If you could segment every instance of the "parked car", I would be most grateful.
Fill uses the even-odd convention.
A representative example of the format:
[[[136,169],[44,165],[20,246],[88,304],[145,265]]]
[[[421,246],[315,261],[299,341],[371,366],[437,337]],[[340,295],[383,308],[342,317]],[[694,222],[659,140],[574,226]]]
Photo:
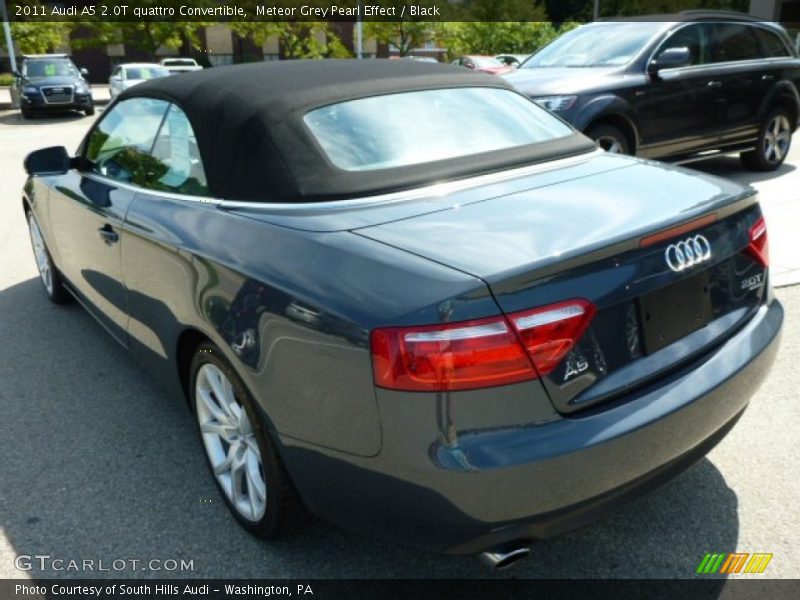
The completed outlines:
[[[784,162],[798,121],[800,61],[785,31],[777,24],[757,21],[736,13],[690,11],[671,17],[643,17],[637,20],[590,23],[563,34],[506,77],[521,91],[584,132],[606,150],[652,158],[688,161],[724,153],[740,152],[745,167],[757,170],[774,170]]]
[[[492,74],[502,74],[511,71],[512,68],[501,62],[494,57],[490,56],[470,55],[458,58],[452,61],[452,64],[467,68],[474,71]]]
[[[170,72],[165,68],[158,64],[150,63],[126,63],[115,66],[112,71],[109,80],[109,91],[112,98],[128,88],[144,81],[151,79],[169,76]]]
[[[507,66],[517,68],[526,60],[530,57],[530,54],[500,54],[495,56],[495,58],[502,63]]]
[[[770,288],[766,226],[754,189],[681,168],[600,151],[591,140],[514,90],[504,79],[420,61],[326,61],[245,64],[147,81],[122,92],[89,131],[73,157],[61,146],[29,154],[22,202],[46,296],[58,304],[75,296],[142,365],[149,377],[189,401],[214,481],[234,517],[253,534],[272,539],[303,523],[307,510],[335,523],[427,549],[458,554],[484,553],[484,561],[502,568],[527,553],[530,544],[598,518],[681,472],[709,451],[734,425],[774,361],[784,312]]]
[[[428,56],[407,55],[407,56],[400,57],[405,60],[410,60],[424,62],[433,63],[437,63],[439,62],[436,58]]]
[[[202,66],[200,66],[194,58],[163,58],[159,64],[171,73],[182,73],[202,70]]]
[[[20,71],[14,73],[15,79],[10,88],[12,107],[19,108],[24,119],[30,119],[39,113],[70,110],[83,111],[87,116],[94,115],[94,106],[90,86],[84,77],[89,74],[86,69],[78,69],[67,54],[23,55]]]

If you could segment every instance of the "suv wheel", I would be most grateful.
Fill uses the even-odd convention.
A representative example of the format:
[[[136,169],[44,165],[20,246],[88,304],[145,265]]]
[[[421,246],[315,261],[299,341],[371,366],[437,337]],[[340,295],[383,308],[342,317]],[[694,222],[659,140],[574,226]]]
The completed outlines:
[[[21,107],[21,114],[23,119],[28,120],[33,119],[34,117],[34,112],[29,109],[23,107],[22,109]]]
[[[755,149],[741,154],[740,156],[743,166],[749,169],[757,171],[772,171],[778,168],[785,160],[790,148],[792,133],[790,112],[784,108],[777,108],[770,112],[762,125]]]
[[[206,342],[198,348],[192,361],[190,387],[194,408],[207,461],[215,481],[229,509],[242,526],[260,538],[272,539],[281,537],[305,523],[309,517],[269,435],[255,403],[241,380],[216,346]]]
[[[596,142],[597,146],[610,153],[630,154],[630,149],[628,141],[624,133],[618,128],[611,125],[601,124],[589,128],[585,134]]]
[[[93,116],[95,113],[95,111],[94,107],[91,107],[84,110],[86,116]]]

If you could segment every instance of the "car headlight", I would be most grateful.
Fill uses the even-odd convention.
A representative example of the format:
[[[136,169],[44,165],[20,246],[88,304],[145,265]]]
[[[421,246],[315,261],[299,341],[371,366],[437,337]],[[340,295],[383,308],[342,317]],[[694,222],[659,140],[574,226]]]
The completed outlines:
[[[75,88],[76,93],[82,93],[82,94],[91,92],[88,84],[84,82],[80,83],[78,83]]]
[[[577,95],[559,95],[557,96],[549,96],[534,98],[533,99],[536,103],[550,111],[557,112],[568,110],[573,107],[577,99]]]
[[[35,94],[39,93],[39,89],[37,87],[31,86],[25,86],[22,91],[26,94]]]

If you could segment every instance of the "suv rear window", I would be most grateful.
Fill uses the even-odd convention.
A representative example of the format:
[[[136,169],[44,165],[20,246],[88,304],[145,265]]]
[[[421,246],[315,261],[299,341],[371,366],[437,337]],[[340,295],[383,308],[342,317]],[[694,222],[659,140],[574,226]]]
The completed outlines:
[[[778,34],[759,27],[754,29],[756,36],[760,43],[765,56],[768,57],[781,57],[792,56],[784,43],[781,39]]]
[[[336,167],[350,171],[362,171],[400,167],[461,157],[544,142],[572,135],[571,128],[520,94],[506,89],[477,87],[429,90],[398,93],[347,101],[315,109],[305,115],[304,120],[329,159]]]
[[[750,60],[762,58],[760,47],[752,27],[738,24],[718,24],[716,28],[716,41],[714,55],[714,62],[724,62],[744,60]]]

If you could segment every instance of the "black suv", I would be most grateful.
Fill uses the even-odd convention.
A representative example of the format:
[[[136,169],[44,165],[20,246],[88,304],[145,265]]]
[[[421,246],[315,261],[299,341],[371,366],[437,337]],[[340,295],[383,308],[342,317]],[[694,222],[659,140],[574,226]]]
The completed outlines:
[[[608,151],[634,154],[644,157],[689,162],[722,153],[740,152],[743,165],[754,170],[774,170],[785,160],[798,119],[800,62],[787,34],[778,24],[757,21],[739,13],[687,11],[678,15],[594,22],[565,33],[524,62],[518,70],[505,76],[521,91],[581,130]]]
[[[85,69],[79,70],[66,54],[48,54],[46,55],[27,55],[22,58],[21,72],[15,72],[16,79],[10,90],[12,106],[20,108],[23,118],[30,119],[38,112],[64,110],[79,110],[89,116],[94,114],[94,106],[90,87],[84,77],[89,72]]]

